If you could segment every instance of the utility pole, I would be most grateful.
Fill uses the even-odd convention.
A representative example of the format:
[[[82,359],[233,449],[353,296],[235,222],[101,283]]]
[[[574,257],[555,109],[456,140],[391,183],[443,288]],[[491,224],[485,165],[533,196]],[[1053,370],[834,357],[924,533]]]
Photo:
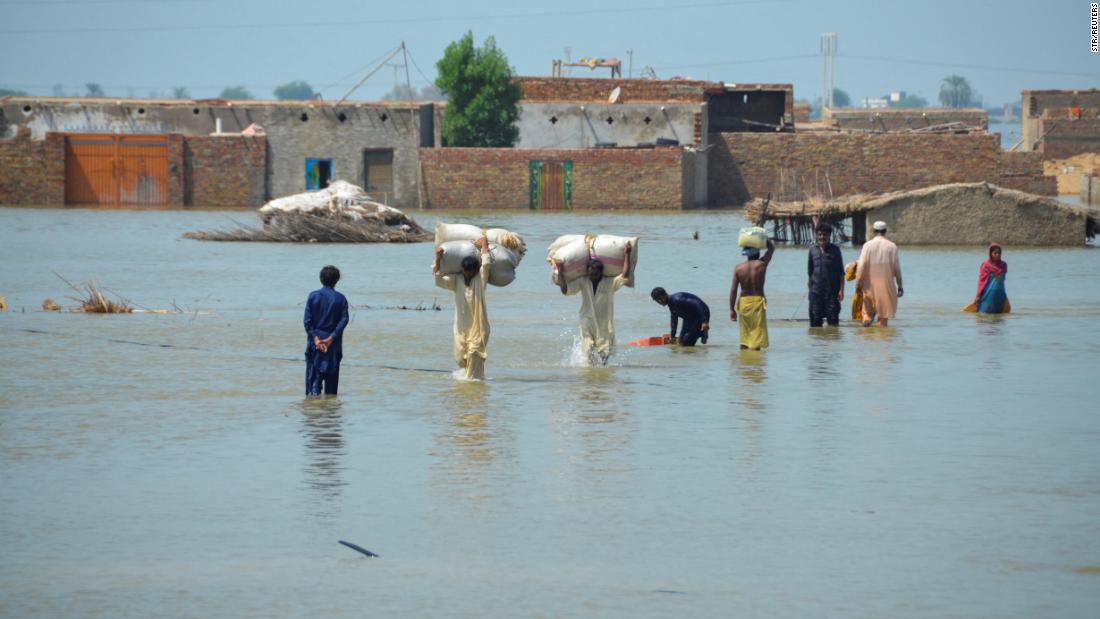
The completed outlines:
[[[837,34],[834,32],[826,32],[821,35],[821,54],[823,61],[822,90],[822,107],[832,108],[834,102],[833,98],[835,87],[835,61],[837,50]]]
[[[632,73],[633,51],[635,51],[631,48],[626,50],[629,58],[628,65],[628,79],[632,77]]]

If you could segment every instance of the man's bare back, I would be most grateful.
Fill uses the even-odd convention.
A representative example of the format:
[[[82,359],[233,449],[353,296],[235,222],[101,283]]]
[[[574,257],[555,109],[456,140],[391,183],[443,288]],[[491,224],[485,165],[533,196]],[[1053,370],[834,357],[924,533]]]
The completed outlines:
[[[775,249],[773,241],[769,238],[766,253],[759,259],[749,259],[735,267],[733,281],[730,294],[730,306],[731,320],[736,320],[736,306],[737,294],[739,287],[743,296],[764,296],[764,291],[767,267],[771,260]]]

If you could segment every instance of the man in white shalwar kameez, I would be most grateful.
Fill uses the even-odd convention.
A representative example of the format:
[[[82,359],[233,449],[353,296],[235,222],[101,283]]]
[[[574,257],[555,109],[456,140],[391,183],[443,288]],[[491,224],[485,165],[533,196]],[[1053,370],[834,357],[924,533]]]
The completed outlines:
[[[582,300],[579,316],[581,332],[586,356],[594,363],[605,365],[613,352],[615,343],[614,326],[614,295],[622,286],[634,284],[631,262],[632,245],[625,246],[625,255],[623,272],[618,276],[611,278],[603,276],[603,263],[592,258],[587,265],[587,276],[567,282],[563,276],[559,283],[563,295],[581,294]],[[564,264],[558,263],[558,273],[565,273]]]
[[[443,252],[442,248],[437,248],[433,272],[437,286],[455,291],[455,315],[453,327],[454,355],[460,369],[465,371],[464,378],[468,380],[483,380],[487,346],[490,333],[485,296],[490,267],[488,242],[484,235],[478,242],[481,249],[481,260],[468,255],[463,261],[461,275],[441,275],[440,270],[440,261]]]

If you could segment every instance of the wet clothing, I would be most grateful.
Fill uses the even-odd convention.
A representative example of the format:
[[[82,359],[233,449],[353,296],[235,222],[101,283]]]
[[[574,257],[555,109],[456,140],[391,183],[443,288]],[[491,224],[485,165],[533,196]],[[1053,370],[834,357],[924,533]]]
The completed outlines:
[[[851,319],[857,321],[862,320],[863,293],[862,288],[857,281],[851,302]],[[846,272],[845,276],[847,281],[854,281],[856,274],[857,262],[854,261],[846,266]]]
[[[1007,273],[1007,263],[1002,260],[993,261],[991,256],[994,249],[1001,249],[1000,244],[992,243],[988,250],[990,257],[980,267],[977,293],[979,301],[977,311],[984,313],[1006,313],[1007,297],[1005,286],[1005,277]]]
[[[683,328],[679,338],[680,345],[693,347],[700,338],[706,344],[707,334],[702,332],[702,324],[710,322],[710,314],[709,307],[698,297],[688,292],[682,292],[668,295],[668,306],[671,316],[670,336],[676,337],[679,319],[683,319]]]
[[[307,359],[306,368],[306,395],[320,395],[322,392],[327,395],[337,395],[339,376],[339,369],[325,373],[320,372],[317,366],[311,363]]]
[[[840,302],[837,297],[844,285],[845,270],[840,248],[831,243],[827,243],[824,249],[818,245],[810,246],[808,254],[809,303],[809,315],[812,327],[821,327],[824,321],[831,325],[839,325]]]
[[[487,315],[486,290],[490,267],[489,257],[483,257],[482,264],[478,272],[467,285],[464,274],[448,275],[435,274],[436,285],[455,292],[455,314],[453,326],[453,353],[459,368],[465,370],[464,377],[469,380],[483,380],[490,329]]]
[[[586,354],[604,364],[613,352],[615,343],[614,324],[614,295],[623,285],[633,285],[633,276],[626,278],[621,275],[614,277],[603,277],[595,287],[589,277],[580,277],[567,283],[566,295],[581,294],[582,301],[579,313],[580,327]]]
[[[333,288],[327,286],[310,293],[305,306],[303,323],[307,336],[307,344],[305,352],[306,368],[306,395],[319,395],[323,389],[326,394],[337,394],[339,368],[342,357],[342,334],[349,321],[348,302],[345,296]],[[330,335],[334,338],[326,353],[318,350],[312,338],[327,339]]]
[[[740,329],[740,344],[748,349],[757,350],[769,347],[766,314],[766,299],[762,296],[741,296],[737,302],[737,310]]]
[[[880,235],[863,245],[857,268],[856,279],[862,289],[864,297],[862,315],[864,322],[876,319],[891,319],[895,317],[898,299],[897,288],[902,286],[902,277],[896,244]]]

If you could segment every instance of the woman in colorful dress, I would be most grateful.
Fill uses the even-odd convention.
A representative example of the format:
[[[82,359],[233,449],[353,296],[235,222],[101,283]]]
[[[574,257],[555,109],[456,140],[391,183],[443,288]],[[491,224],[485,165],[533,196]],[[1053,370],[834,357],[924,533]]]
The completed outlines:
[[[970,306],[980,313],[997,314],[1010,312],[1010,305],[1007,298],[1005,286],[1005,277],[1007,273],[1007,263],[1002,260],[1002,247],[997,243],[992,243],[988,249],[989,259],[982,263],[979,273],[979,279],[976,297]]]

